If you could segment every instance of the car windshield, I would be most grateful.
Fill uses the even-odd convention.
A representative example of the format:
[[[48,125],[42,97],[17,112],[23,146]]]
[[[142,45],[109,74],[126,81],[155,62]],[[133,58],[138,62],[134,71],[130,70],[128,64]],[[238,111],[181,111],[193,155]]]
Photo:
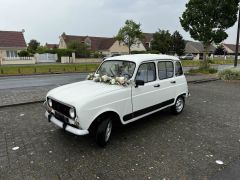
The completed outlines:
[[[127,61],[115,60],[109,60],[111,61],[107,61],[103,62],[97,72],[97,74],[102,75],[106,75],[112,77],[116,77],[123,76],[129,79],[131,78],[134,72],[136,66],[134,62]]]

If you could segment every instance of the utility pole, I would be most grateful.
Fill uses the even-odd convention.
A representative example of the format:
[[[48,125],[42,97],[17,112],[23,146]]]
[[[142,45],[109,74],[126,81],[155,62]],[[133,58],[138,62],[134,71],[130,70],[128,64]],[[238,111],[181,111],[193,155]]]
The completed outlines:
[[[235,56],[234,67],[237,67],[238,55],[239,44],[239,40],[240,26],[240,6],[238,11],[239,11],[238,19],[238,23],[237,36],[236,45]]]

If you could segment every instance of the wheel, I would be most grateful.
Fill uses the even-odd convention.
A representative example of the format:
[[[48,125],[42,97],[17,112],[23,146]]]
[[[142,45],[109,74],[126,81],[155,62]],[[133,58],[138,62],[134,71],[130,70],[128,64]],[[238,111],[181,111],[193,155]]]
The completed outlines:
[[[183,96],[179,96],[176,101],[175,103],[171,108],[172,113],[175,114],[179,114],[183,111],[185,104],[185,100]]]
[[[96,142],[99,146],[103,147],[106,146],[106,145],[109,141],[111,135],[112,129],[112,119],[110,118],[109,118],[102,120],[98,125],[98,127],[96,129]]]

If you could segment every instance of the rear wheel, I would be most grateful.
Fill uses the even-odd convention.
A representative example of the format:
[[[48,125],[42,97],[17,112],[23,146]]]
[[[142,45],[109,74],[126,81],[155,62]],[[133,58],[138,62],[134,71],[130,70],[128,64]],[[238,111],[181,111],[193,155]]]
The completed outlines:
[[[98,125],[96,129],[96,142],[99,146],[104,147],[109,142],[112,130],[112,120],[111,118],[107,118],[103,120],[98,124]]]
[[[179,96],[176,101],[175,103],[171,108],[172,113],[175,114],[179,114],[183,111],[185,104],[185,100],[183,96]]]

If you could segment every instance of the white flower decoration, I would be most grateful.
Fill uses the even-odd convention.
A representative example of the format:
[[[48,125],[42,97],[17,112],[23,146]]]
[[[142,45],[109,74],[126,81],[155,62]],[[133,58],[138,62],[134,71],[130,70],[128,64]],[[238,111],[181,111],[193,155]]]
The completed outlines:
[[[104,75],[100,78],[102,78],[103,82],[107,82],[109,79],[110,78],[106,75]]]
[[[115,79],[111,79],[110,82],[112,85],[116,84],[116,80]]]
[[[125,78],[123,77],[116,77],[116,79],[121,85],[125,83]]]

